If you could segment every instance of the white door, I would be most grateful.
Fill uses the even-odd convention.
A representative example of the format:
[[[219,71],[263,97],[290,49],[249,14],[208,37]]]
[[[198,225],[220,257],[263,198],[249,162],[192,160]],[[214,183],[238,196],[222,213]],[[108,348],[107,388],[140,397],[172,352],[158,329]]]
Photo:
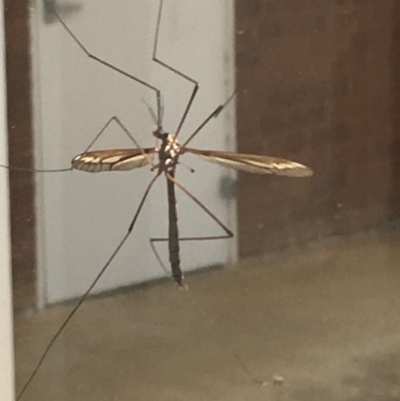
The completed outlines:
[[[143,147],[153,146],[152,131],[154,124],[142,99],[155,106],[154,92],[88,58],[57,21],[47,14],[39,1],[32,11],[34,104],[37,167],[45,169],[69,166],[72,157],[83,151],[110,117],[116,115],[121,119]],[[125,234],[144,191],[153,174],[148,167],[137,171],[96,174],[80,172],[45,174],[39,175],[37,188],[39,281],[42,304],[55,302],[78,296],[84,292]],[[193,87],[190,83],[151,61],[159,0],[144,1],[140,0],[122,1],[86,0],[81,3],[59,1],[60,13],[69,27],[90,52],[162,90],[165,107],[164,129],[171,132],[175,130]],[[184,140],[211,111],[228,97],[233,88],[233,0],[165,0],[159,43],[158,58],[200,81],[200,91],[180,138]],[[161,177],[151,193],[131,236],[95,290],[103,291],[165,275],[150,249],[149,238],[167,235],[166,180]],[[228,172],[189,157],[180,159],[197,170],[193,175],[184,166],[180,167],[178,178],[223,221],[232,227],[235,221],[234,206],[220,197],[220,180]],[[223,263],[236,256],[235,240],[197,243],[182,243],[182,268],[186,270]],[[195,147],[221,150],[234,147],[233,104],[220,118],[213,120],[191,145]],[[223,233],[191,200],[178,193],[178,211],[181,236]],[[134,146],[116,125],[112,125],[97,143],[95,149],[130,147]],[[169,265],[165,244],[159,246],[163,260]]]

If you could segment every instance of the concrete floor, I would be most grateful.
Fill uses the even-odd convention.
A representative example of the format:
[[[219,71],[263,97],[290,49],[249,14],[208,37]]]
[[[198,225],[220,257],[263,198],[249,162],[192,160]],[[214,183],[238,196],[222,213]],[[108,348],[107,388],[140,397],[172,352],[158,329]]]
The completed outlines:
[[[400,232],[386,230],[350,239],[324,242],[300,251],[290,252],[248,262],[239,269],[215,271],[188,277],[189,291],[180,291],[169,282],[87,302],[57,344],[25,397],[26,401],[149,401],[249,400],[292,401],[383,401],[400,400]],[[19,317],[16,322],[17,382],[20,387],[49,339],[71,306],[58,306],[32,317]],[[283,383],[274,382],[274,375],[282,376]],[[255,383],[258,379],[267,381],[265,387]]]

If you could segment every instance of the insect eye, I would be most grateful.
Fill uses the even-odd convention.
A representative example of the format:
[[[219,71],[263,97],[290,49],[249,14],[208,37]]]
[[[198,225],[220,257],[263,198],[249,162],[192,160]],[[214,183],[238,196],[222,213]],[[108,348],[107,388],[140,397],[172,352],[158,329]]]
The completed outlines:
[[[157,138],[161,139],[165,138],[167,134],[164,132],[163,131],[161,127],[157,127],[153,132],[153,136],[155,136]]]

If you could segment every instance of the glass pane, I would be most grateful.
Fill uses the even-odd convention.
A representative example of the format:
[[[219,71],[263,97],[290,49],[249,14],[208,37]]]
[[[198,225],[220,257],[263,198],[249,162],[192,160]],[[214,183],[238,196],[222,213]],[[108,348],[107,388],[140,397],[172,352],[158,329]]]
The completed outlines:
[[[326,1],[170,0],[160,1],[112,3],[101,0],[61,2],[7,3],[7,63],[10,165],[23,170],[10,170],[17,393],[21,392],[48,348],[45,358],[20,400],[234,400],[255,399],[284,400],[358,400],[397,397],[397,301],[398,206],[397,51],[400,11],[396,1]],[[73,171],[36,172],[40,170],[68,169],[73,158],[88,151],[97,151],[80,157]],[[176,194],[180,242],[177,248],[174,208]],[[82,170],[124,170],[135,166],[135,170],[90,174]],[[168,180],[180,151],[176,173],[177,185]],[[184,287],[180,287],[180,267],[185,272]],[[179,133],[179,143],[167,135]],[[153,62],[154,42],[158,61]],[[57,16],[50,12],[56,3]]]

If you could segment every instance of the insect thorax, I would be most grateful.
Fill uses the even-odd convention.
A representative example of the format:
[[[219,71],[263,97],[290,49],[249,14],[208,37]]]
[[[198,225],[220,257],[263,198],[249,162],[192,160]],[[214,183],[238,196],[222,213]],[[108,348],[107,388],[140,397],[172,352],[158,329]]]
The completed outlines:
[[[158,151],[160,164],[169,167],[173,167],[176,163],[177,159],[176,159],[179,154],[180,144],[175,139],[174,141],[174,136],[169,134],[165,132],[158,132],[156,136],[161,140],[161,145]]]

